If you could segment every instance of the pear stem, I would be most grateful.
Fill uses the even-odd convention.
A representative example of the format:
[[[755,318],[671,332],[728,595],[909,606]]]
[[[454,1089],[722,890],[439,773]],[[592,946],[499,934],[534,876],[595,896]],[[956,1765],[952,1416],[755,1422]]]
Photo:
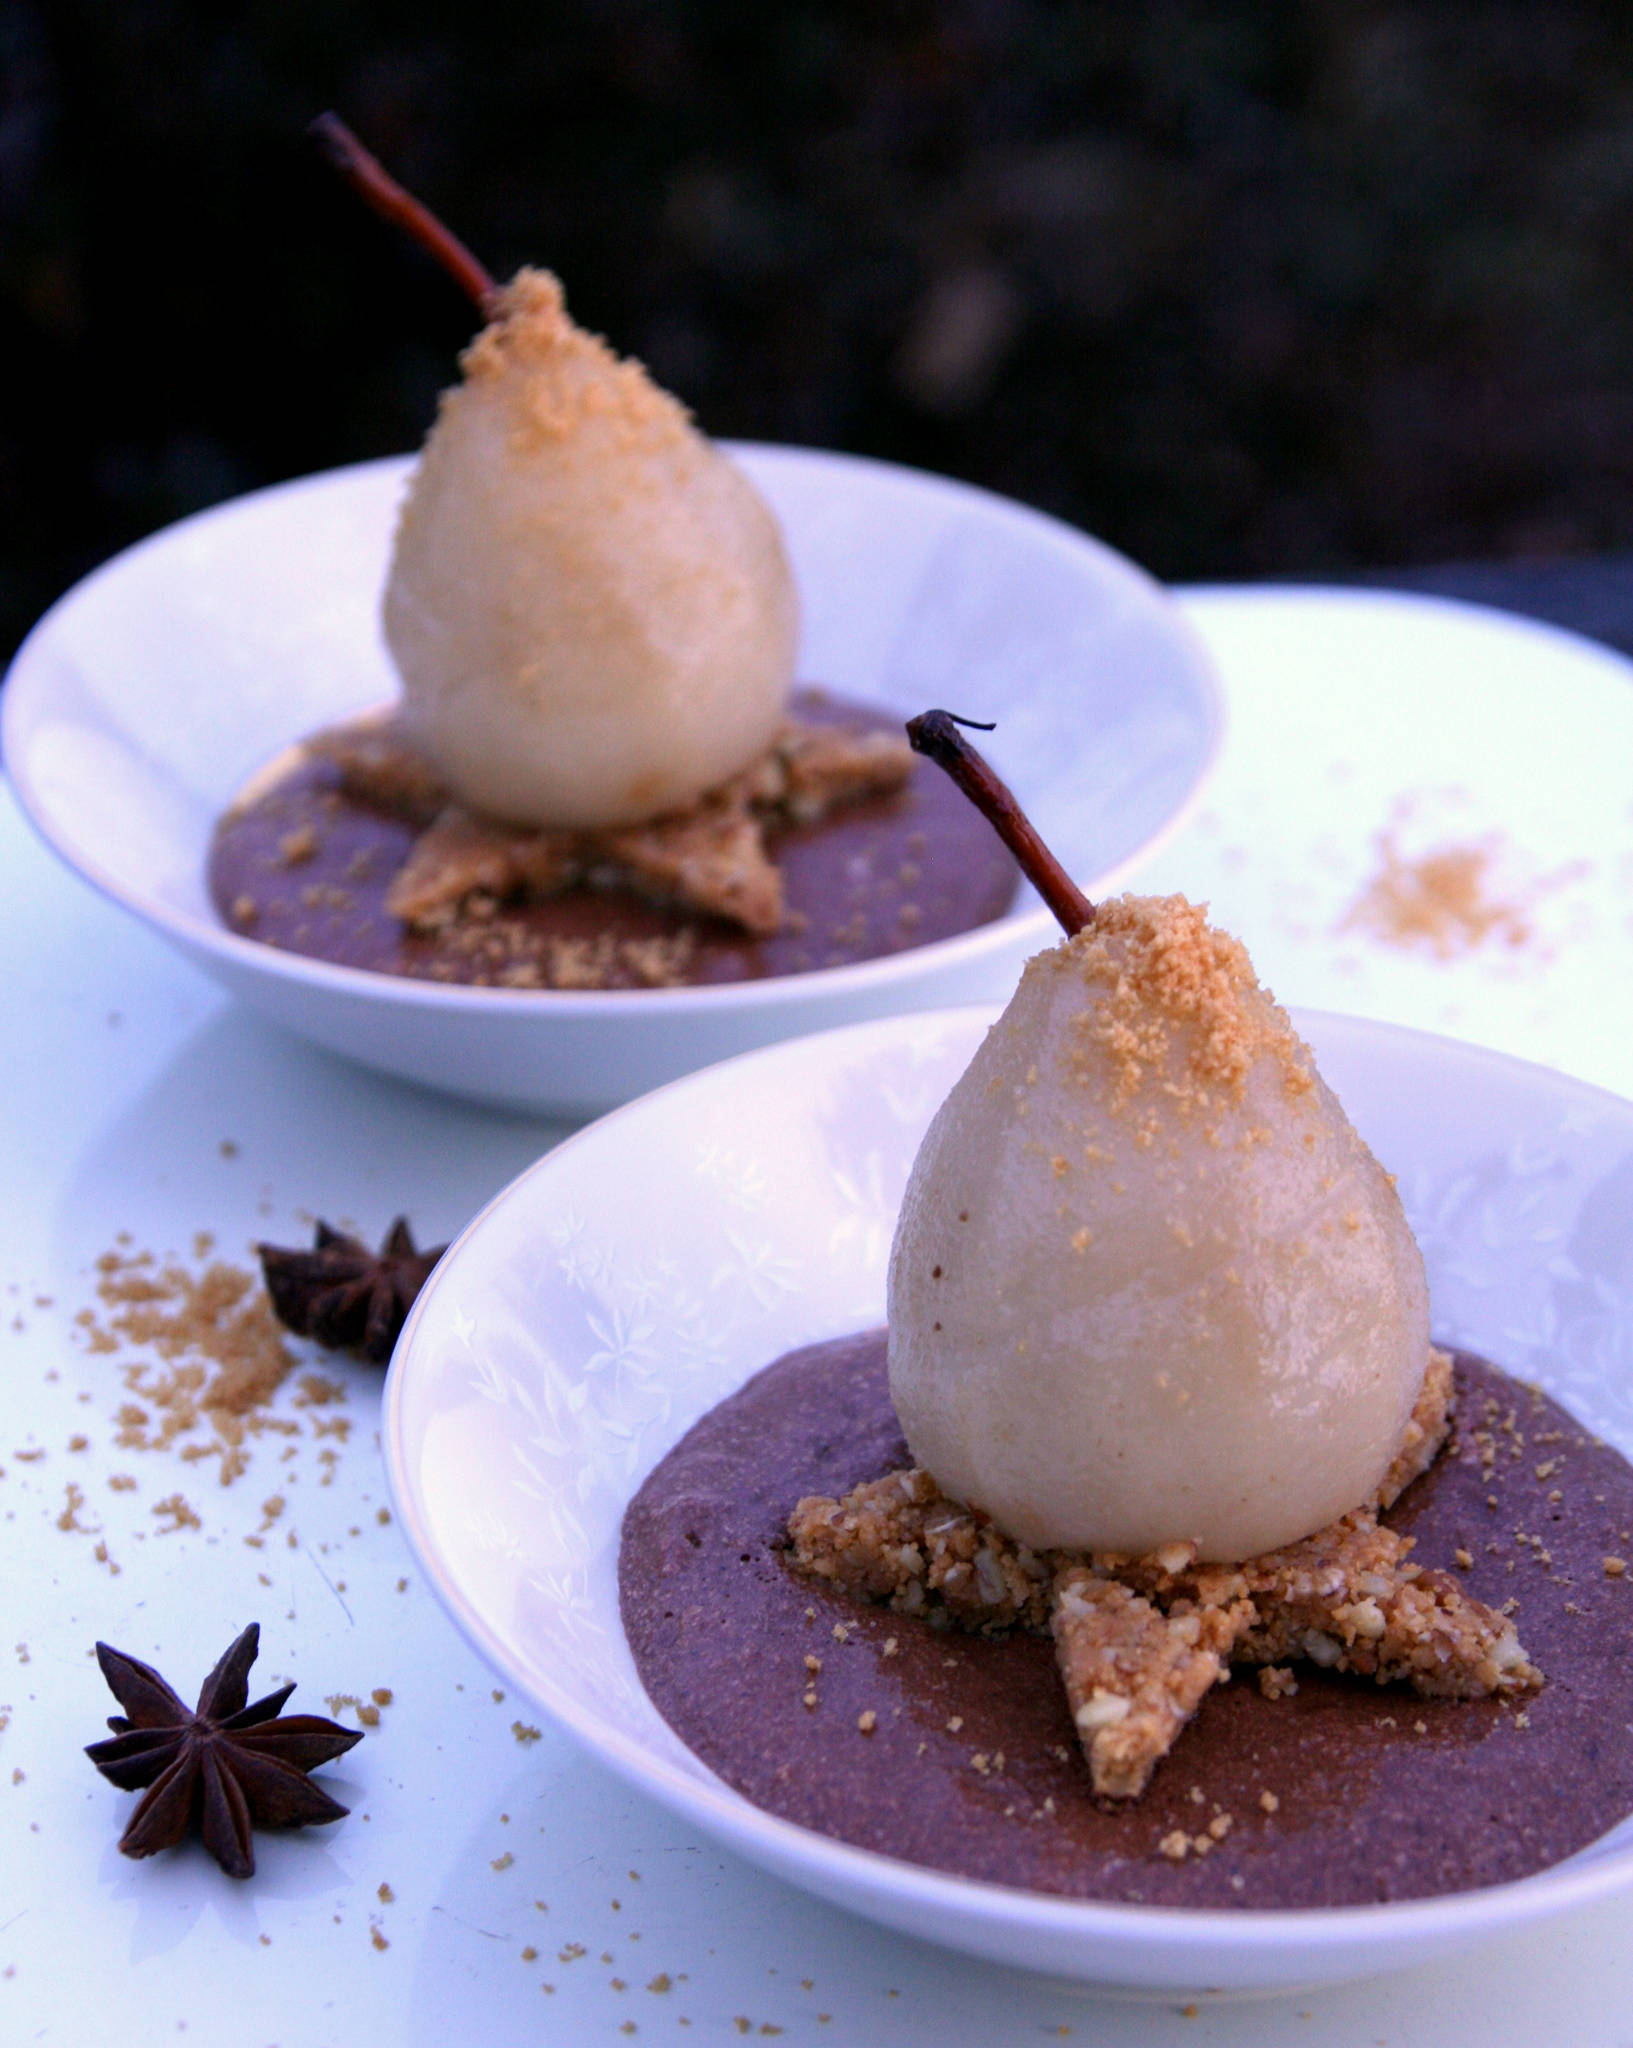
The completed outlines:
[[[958,728],[976,723],[941,709],[932,709],[906,722],[906,731],[912,748],[941,767],[990,822],[1069,937],[1085,928],[1094,918],[1094,905],[1086,898],[1042,840],[1011,791]]]
[[[467,247],[420,202],[392,178],[337,115],[326,111],[311,122],[308,132],[330,163],[374,211],[403,229],[444,268],[486,318],[492,312],[497,286],[494,278]]]

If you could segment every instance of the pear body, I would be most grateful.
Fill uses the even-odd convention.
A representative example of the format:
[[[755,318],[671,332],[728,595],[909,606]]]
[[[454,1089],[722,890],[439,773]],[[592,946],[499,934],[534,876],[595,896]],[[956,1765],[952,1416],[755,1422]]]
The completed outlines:
[[[1196,1541],[1205,1560],[1241,1560],[1308,1534],[1370,1498],[1397,1448],[1427,1365],[1429,1335],[1424,1267],[1392,1183],[1353,1128],[1284,1014],[1258,985],[1244,950],[1181,897],[1104,903],[1087,931],[1029,962],[1016,995],[933,1121],[913,1167],[892,1250],[888,1288],[891,1392],[910,1448],[946,1490],[1033,1546],[1145,1554],[1173,1541]]]
[[[791,686],[799,626],[796,590],[775,517],[746,475],[694,428],[680,404],[569,319],[555,278],[524,269],[500,295],[494,318],[463,355],[463,381],[445,394],[400,515],[383,607],[384,633],[402,679],[404,723],[456,793],[473,808],[526,825],[580,827],[635,824],[686,806],[759,755],[779,725]]]

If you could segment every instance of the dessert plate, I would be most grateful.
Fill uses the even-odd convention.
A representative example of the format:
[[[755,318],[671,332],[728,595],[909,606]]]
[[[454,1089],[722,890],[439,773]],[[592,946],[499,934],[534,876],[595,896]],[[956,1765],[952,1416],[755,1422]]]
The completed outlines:
[[[1633,663],[1606,646],[1516,615],[1450,600],[1374,590],[1269,587],[1184,589],[1174,594],[1218,661],[1229,711],[1226,740],[1204,800],[1185,829],[1139,871],[1138,887],[1209,902],[1214,922],[1249,937],[1258,974],[1285,1001],[1429,1029],[1542,1063],[1633,1098],[1633,1038],[1625,1024],[1629,937],[1633,935],[1633,817],[1627,764],[1633,760]]]
[[[646,1474],[701,1414],[791,1347],[879,1323],[894,1215],[920,1135],[994,1013],[970,1009],[865,1023],[739,1057],[615,1112],[542,1159],[477,1217],[437,1268],[398,1345],[387,1388],[383,1442],[400,1521],[456,1625],[493,1666],[625,1778],[754,1862],[877,1921],[972,1954],[1064,1977],[1156,1990],[1284,1988],[1401,1967],[1633,1885],[1633,1819],[1570,1860],[1524,1882],[1419,1902],[1290,1912],[1179,1910],[1078,1902],[958,1879],[853,1848],[764,1814],[721,1782],[675,1736],[642,1691],[620,1623],[616,1570],[622,1512]],[[1364,1020],[1301,1012],[1297,1020],[1353,1119],[1397,1179],[1429,1265],[1435,1332],[1543,1385],[1625,1455],[1633,1444],[1633,1104],[1507,1057]]]
[[[23,643],[6,682],[0,726],[6,764],[29,819],[63,860],[248,1003],[326,1047],[407,1078],[480,1100],[565,1114],[600,1109],[739,1050],[854,1019],[1005,994],[1026,954],[1048,941],[1050,920],[1028,890],[1007,917],[945,941],[852,966],[725,987],[602,993],[461,988],[357,971],[278,951],[224,929],[206,895],[205,860],[214,821],[248,775],[299,736],[393,697],[396,683],[376,620],[406,459],[331,472],[247,497],[178,524],[105,565],[62,599]],[[910,715],[935,703],[1001,722],[992,753],[1059,854],[1091,891],[1111,887],[1181,823],[1218,749],[1223,715],[1209,655],[1177,607],[1134,565],[1069,527],[972,487],[855,457],[747,446],[734,450],[782,518],[803,600],[802,678]]]

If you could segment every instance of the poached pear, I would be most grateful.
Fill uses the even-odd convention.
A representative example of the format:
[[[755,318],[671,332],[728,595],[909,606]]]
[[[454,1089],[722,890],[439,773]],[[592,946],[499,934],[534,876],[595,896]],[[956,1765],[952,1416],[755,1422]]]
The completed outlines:
[[[526,268],[490,299],[491,320],[462,355],[462,383],[445,393],[401,511],[382,611],[386,638],[401,678],[405,727],[470,807],[523,825],[577,827],[632,825],[685,807],[761,754],[784,716],[799,634],[797,593],[775,516],[745,474],[695,429],[682,405],[568,317],[557,279]]]
[[[1174,1542],[1195,1542],[1203,1560],[1239,1560],[1295,1541],[1370,1499],[1398,1447],[1426,1368],[1430,1340],[1424,1266],[1392,1182],[1358,1135],[1285,1014],[1259,985],[1245,949],[1182,897],[1129,897],[1082,909],[1083,927],[1028,963],[1016,994],[931,1123],[911,1173],[891,1252],[888,1286],[890,1388],[911,1453],[943,1487],[1031,1547],[1148,1554]]]

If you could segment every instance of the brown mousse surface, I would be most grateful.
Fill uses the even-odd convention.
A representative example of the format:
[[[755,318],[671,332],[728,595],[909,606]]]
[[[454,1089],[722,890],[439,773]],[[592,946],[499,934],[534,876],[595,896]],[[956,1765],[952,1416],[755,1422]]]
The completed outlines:
[[[823,1834],[959,1875],[1052,1893],[1161,1905],[1269,1907],[1330,1906],[1427,1896],[1520,1878],[1583,1848],[1633,1809],[1633,1574],[1617,1567],[1633,1554],[1633,1468],[1544,1396],[1469,1354],[1456,1354],[1459,1429],[1446,1453],[1384,1519],[1418,1539],[1413,1561],[1452,1570],[1471,1593],[1497,1607],[1512,1599],[1525,1646],[1547,1677],[1541,1691],[1518,1700],[1436,1701],[1297,1664],[1294,1695],[1269,1700],[1246,1669],[1212,1691],[1141,1799],[1115,1808],[1093,1798],[1047,1636],[968,1636],[855,1602],[788,1568],[783,1551],[788,1511],[803,1494],[836,1495],[909,1460],[888,1395],[883,1331],[800,1350],[770,1366],[701,1420],[650,1476],[625,1514],[620,1564],[623,1621],[645,1688],[664,1717],[711,1768],[758,1805]],[[1177,1833],[1194,1845],[1174,1861]]]
[[[610,938],[621,956],[639,960],[645,940],[664,942],[666,959],[681,940],[681,966],[663,979],[698,985],[794,974],[888,955],[963,932],[1005,914],[1016,892],[1017,870],[985,821],[938,768],[918,759],[903,791],[850,804],[813,824],[780,826],[768,833],[768,852],[782,869],[787,913],[782,931],[760,940],[723,921],[619,891],[577,886],[432,933],[415,933],[386,910],[386,893],[419,834],[415,824],[349,796],[333,763],[309,757],[252,803],[232,810],[217,827],[207,878],[216,910],[229,925],[275,947],[351,967],[469,985],[538,986],[523,977],[536,967],[546,987],[558,980],[550,960]],[[791,709],[805,722],[900,734],[900,722],[888,714],[813,689],[797,692]],[[596,977],[596,986],[647,986],[639,972],[614,970]]]

